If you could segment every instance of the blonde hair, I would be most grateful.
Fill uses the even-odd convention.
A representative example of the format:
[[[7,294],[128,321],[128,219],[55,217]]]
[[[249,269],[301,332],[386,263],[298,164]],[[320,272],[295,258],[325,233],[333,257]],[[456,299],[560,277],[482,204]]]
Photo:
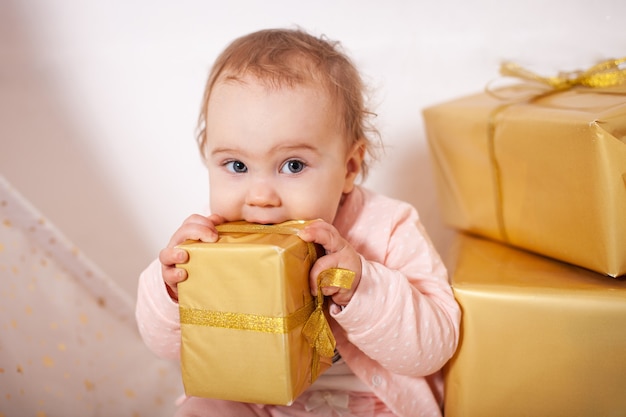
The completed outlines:
[[[210,72],[205,89],[198,124],[197,142],[202,156],[206,161],[206,117],[210,95],[215,84],[220,80],[237,80],[248,74],[256,77],[273,86],[293,86],[311,82],[319,82],[327,89],[337,106],[340,116],[340,125],[349,141],[348,146],[363,141],[366,156],[361,167],[361,175],[365,179],[368,169],[367,159],[375,159],[376,149],[381,143],[378,130],[369,122],[374,115],[365,105],[365,86],[358,71],[346,54],[341,51],[339,42],[313,36],[299,29],[268,29],[251,33],[236,39],[218,56]]]

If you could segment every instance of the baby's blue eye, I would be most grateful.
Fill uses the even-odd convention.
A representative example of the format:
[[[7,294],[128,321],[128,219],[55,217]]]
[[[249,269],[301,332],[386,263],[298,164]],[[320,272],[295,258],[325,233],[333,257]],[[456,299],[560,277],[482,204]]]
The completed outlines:
[[[296,159],[292,159],[285,162],[285,163],[281,168],[281,172],[284,173],[289,173],[293,174],[301,172],[305,167],[306,165],[304,162]]]
[[[247,172],[247,167],[243,162],[236,160],[234,161],[230,161],[225,164],[225,165],[229,171],[236,173],[243,173]]]

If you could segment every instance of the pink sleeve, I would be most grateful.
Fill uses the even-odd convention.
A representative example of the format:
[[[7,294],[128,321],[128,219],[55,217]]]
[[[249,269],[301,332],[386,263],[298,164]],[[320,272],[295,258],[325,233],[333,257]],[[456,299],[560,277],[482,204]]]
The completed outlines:
[[[172,300],[167,292],[161,273],[161,266],[157,258],[140,274],[136,310],[136,318],[140,334],[148,348],[161,358],[178,360],[180,353],[180,329],[178,304]]]
[[[386,219],[360,226],[364,232],[364,239],[353,243],[362,256],[363,271],[360,284],[351,302],[342,310],[332,308],[331,313],[344,330],[348,340],[368,356],[393,373],[414,376],[430,375],[440,369],[454,353],[458,342],[460,309],[454,298],[443,263],[426,234],[414,209],[407,207],[383,208],[387,210],[384,216],[380,213],[369,218]]]

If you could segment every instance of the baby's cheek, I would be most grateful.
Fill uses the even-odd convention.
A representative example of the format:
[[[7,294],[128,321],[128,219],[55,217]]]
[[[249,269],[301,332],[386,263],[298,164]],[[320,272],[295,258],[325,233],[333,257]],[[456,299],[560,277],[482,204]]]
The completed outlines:
[[[220,215],[227,221],[237,221],[242,219],[242,212],[241,207],[233,197],[226,191],[215,191],[211,200],[211,213]]]

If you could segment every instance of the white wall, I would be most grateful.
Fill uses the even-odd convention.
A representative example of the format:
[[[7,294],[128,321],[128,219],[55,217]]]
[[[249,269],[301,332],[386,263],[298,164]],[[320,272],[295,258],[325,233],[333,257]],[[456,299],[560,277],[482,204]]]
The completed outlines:
[[[194,128],[205,79],[212,60],[231,39],[259,28],[298,25],[314,33],[341,40],[377,93],[375,100],[380,128],[387,145],[386,158],[374,167],[367,186],[416,204],[437,246],[444,252],[450,231],[440,224],[420,112],[423,107],[482,89],[486,83],[496,77],[499,63],[508,58],[544,74],[586,67],[601,59],[626,56],[626,3],[622,0],[526,0],[522,1],[470,0],[410,1],[337,0],[297,1],[115,0],[97,2],[77,0],[1,0],[0,5],[0,172],[56,223],[81,249],[134,296],[137,275],[168,241],[170,235],[189,213],[203,209],[207,202],[207,180],[194,144]]]

